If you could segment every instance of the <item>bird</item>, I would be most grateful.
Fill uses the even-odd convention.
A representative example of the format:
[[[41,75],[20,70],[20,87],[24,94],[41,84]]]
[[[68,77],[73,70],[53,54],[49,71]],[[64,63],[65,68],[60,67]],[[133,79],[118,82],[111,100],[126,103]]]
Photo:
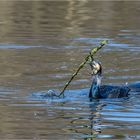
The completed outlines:
[[[104,98],[119,98],[128,97],[129,93],[129,92],[131,89],[126,85],[118,86],[120,85],[103,85],[101,84],[102,74],[102,66],[100,62],[93,60],[90,64],[92,71],[93,79],[89,92],[89,98],[101,99]]]

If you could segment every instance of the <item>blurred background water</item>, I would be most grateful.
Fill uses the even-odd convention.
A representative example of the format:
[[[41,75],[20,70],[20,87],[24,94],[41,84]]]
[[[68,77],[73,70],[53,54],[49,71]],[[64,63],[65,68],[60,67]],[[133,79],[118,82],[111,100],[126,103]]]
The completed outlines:
[[[139,18],[140,8],[140,2],[123,1],[117,2],[101,2],[86,0],[78,1],[70,0],[68,1],[0,1],[0,117],[0,139],[4,140],[13,139],[33,139],[37,140],[44,139],[51,140],[58,139],[71,140],[82,139],[86,140],[93,139],[118,139],[135,140],[140,139],[140,97],[139,93],[132,93],[128,99],[118,99],[93,101],[89,101],[88,96],[88,89],[91,83],[91,79],[90,70],[88,66],[81,71],[75,80],[71,83],[70,90],[64,99],[46,99],[36,96],[32,96],[32,94],[37,95],[50,89],[57,89],[61,90],[91,48],[99,44],[99,42],[105,39],[109,40],[109,45],[102,49],[96,56],[103,64],[103,83],[120,84],[128,82],[140,81],[140,22]]]

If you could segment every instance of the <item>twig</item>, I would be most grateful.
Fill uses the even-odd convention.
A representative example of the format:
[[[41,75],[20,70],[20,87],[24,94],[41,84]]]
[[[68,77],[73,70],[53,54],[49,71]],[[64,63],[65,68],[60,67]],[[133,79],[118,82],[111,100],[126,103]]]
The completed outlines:
[[[94,53],[95,55],[98,50],[99,50],[109,42],[106,40],[105,40],[101,42],[100,45],[92,49],[91,50],[89,54],[89,55],[86,56],[84,60],[79,66],[76,72],[74,73],[73,74],[69,81],[66,83],[62,91],[58,96],[59,97],[62,95],[64,95],[64,92],[74,78],[78,73],[84,66],[89,60],[91,57],[93,60]]]

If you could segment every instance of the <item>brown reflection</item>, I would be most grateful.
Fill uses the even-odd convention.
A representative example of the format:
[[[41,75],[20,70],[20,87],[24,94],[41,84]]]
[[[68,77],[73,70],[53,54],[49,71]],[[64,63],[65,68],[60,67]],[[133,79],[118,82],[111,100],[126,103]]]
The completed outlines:
[[[138,29],[139,25],[139,21],[137,18],[139,15],[139,8],[140,2],[105,2],[83,1],[76,1],[72,0],[70,1],[57,1],[59,2],[53,1],[54,2],[46,1],[23,1],[25,2],[19,1],[0,1],[0,34],[1,38],[0,41],[4,43],[9,42],[9,43],[28,44],[36,45],[50,43],[57,44],[58,39],[71,38],[87,35],[91,37],[108,35],[106,36],[116,36],[117,31],[124,29]],[[54,42],[50,41],[53,39]]]
[[[1,84],[8,85],[10,84],[15,85],[19,85],[33,87],[62,87],[69,78],[73,72],[78,66],[93,44],[95,44],[94,41],[99,42],[100,38],[111,38],[114,42],[118,42],[124,44],[139,44],[138,36],[139,32],[139,22],[138,18],[139,14],[139,2],[113,2],[81,1],[77,1],[72,0],[68,1],[52,1],[54,2],[46,1],[0,1],[0,41],[1,45],[0,66],[0,77]],[[113,47],[103,52],[103,51],[99,53],[98,58],[103,63],[105,74],[107,78],[106,82],[122,82],[124,83],[128,81],[138,80],[138,78],[133,78],[133,75],[139,75],[139,69],[138,67],[139,61],[138,57],[140,52],[131,53],[128,49],[118,49]],[[88,87],[90,78],[88,70],[84,69],[79,75],[76,80],[78,80],[71,86],[76,88],[83,87]],[[133,79],[115,79],[115,78],[122,75],[131,75]],[[6,47],[2,44],[16,45],[16,49],[3,49]],[[23,49],[21,45],[35,46],[36,48]],[[125,70],[127,69],[132,69],[131,73]],[[87,41],[82,41],[82,38],[87,39]],[[111,77],[114,76],[114,79],[109,79]],[[75,40],[79,38],[79,42]],[[93,41],[89,42],[91,38]]]

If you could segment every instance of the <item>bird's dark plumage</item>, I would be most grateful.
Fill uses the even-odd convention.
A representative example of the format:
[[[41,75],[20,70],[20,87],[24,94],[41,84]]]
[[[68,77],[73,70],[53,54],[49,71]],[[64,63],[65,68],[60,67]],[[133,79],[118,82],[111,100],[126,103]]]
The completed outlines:
[[[128,87],[124,86],[119,86],[105,85],[101,85],[98,89],[98,96],[93,98],[118,98],[127,97],[130,90]],[[90,96],[88,97],[93,97],[92,92],[92,91],[91,89],[89,94]]]
[[[130,90],[127,86],[121,86],[105,85],[101,85],[101,80],[102,68],[100,63],[94,61],[93,64],[92,69],[93,67],[93,72],[95,76],[92,83],[89,94],[90,99],[91,98],[97,98],[95,99],[104,98],[118,98],[127,97]]]

